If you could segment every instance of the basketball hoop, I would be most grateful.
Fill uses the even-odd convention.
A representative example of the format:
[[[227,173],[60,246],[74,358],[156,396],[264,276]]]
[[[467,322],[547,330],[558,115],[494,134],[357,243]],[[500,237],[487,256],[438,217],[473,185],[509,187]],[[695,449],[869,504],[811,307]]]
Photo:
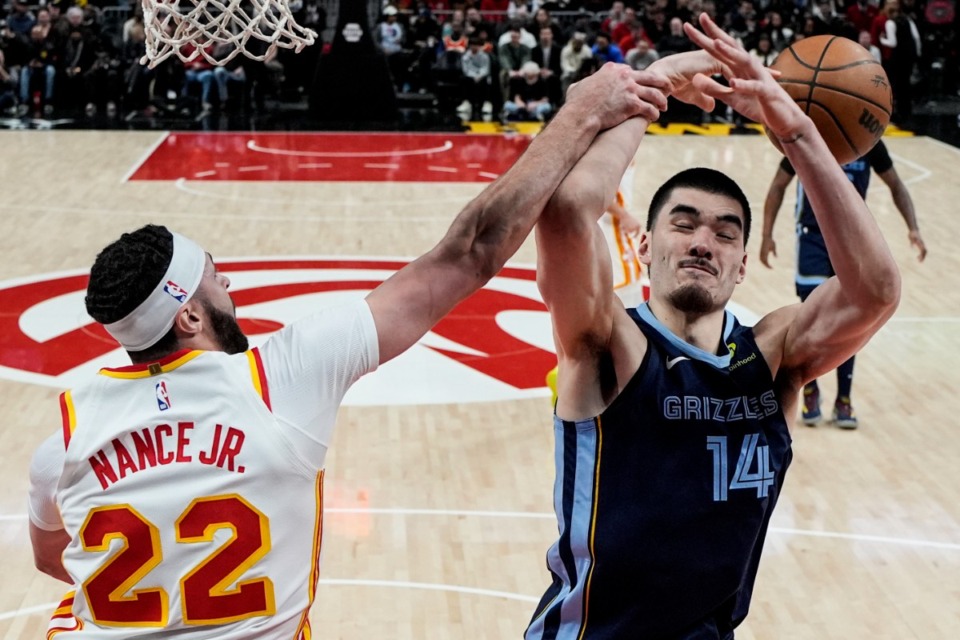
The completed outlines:
[[[255,60],[263,60],[274,53],[278,47],[299,51],[315,42],[316,33],[297,24],[290,10],[289,0],[142,0],[146,35],[146,54],[140,61],[152,68],[174,54],[186,63],[201,56],[215,66],[222,66],[241,53]]]

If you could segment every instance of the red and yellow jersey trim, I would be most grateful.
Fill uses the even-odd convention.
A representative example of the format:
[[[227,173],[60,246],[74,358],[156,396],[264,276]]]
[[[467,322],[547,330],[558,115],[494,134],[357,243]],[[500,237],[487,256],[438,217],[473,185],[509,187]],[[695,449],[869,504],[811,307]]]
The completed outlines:
[[[260,353],[259,348],[254,348],[246,352],[250,364],[251,376],[256,390],[263,400],[268,409],[272,410],[268,385],[267,378]]]
[[[201,350],[188,350],[184,349],[173,353],[155,362],[138,364],[117,368],[102,368],[99,373],[109,377],[123,379],[134,379],[145,378],[169,372],[176,369],[205,352]]]
[[[314,534],[314,539],[311,562],[311,574],[308,586],[308,604],[301,616],[301,620],[294,640],[311,640],[312,632],[309,621],[309,613],[316,596],[316,587],[319,580],[320,564],[320,553],[322,545],[323,529],[324,475],[325,471],[321,470],[317,475],[315,488],[316,504],[316,516]]]
[[[71,392],[67,390],[60,395],[59,400],[61,412],[64,443],[65,450],[68,446],[76,426],[76,415]]]
[[[76,591],[70,591],[65,596],[51,616],[51,620],[46,635],[47,640],[50,640],[61,633],[80,630],[84,626],[82,620],[74,616],[72,609]]]

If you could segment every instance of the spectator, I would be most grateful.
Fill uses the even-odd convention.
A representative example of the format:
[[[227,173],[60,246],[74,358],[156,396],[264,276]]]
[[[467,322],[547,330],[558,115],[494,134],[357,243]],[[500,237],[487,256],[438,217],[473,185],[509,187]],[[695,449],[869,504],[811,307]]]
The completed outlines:
[[[601,24],[601,30],[607,33],[611,33],[624,18],[625,7],[623,0],[614,0],[614,1],[608,14]]]
[[[634,31],[639,27],[642,29],[641,23],[636,14],[636,11],[632,8],[628,7],[624,9],[623,20],[619,22],[612,31],[603,31],[609,33],[611,38],[611,42],[619,44],[623,40],[630,38]],[[621,49],[625,54],[626,50],[621,47]]]
[[[30,38],[27,49],[26,63],[21,70],[20,79],[20,115],[25,115],[29,109],[32,86],[36,76],[43,78],[43,111],[46,116],[52,113],[56,73],[56,51],[52,40],[44,35],[44,29],[38,25],[34,25],[30,32]]]
[[[461,58],[461,63],[464,79],[464,94],[471,106],[471,119],[476,121],[482,119],[482,108],[484,103],[492,98],[493,86],[491,80],[491,61],[489,55],[482,49],[484,42],[478,38],[470,38],[468,49]]]
[[[561,52],[561,92],[565,96],[568,88],[576,79],[585,60],[589,60],[593,58],[592,50],[585,45],[586,35],[581,32],[574,32],[566,45]]]
[[[36,22],[36,17],[30,12],[25,0],[13,0],[11,8],[11,12],[7,17],[7,27],[14,33],[26,37],[31,35],[31,31]]]
[[[560,78],[562,73],[560,62],[561,48],[554,43],[554,31],[548,26],[544,26],[540,29],[538,46],[531,51],[531,60],[539,64],[541,76],[547,83],[549,90],[549,96],[552,104],[562,104],[562,99]]]
[[[651,48],[649,42],[645,39],[641,39],[637,41],[637,46],[628,53],[626,57],[626,61],[634,70],[644,70],[659,59],[660,57],[657,51]]]
[[[670,32],[657,43],[656,48],[661,57],[665,57],[669,55],[692,50],[693,45],[685,35],[683,31],[683,22],[679,17],[675,17],[670,20],[669,25]]]
[[[519,27],[514,26],[508,31],[509,41],[499,46],[498,51],[498,57],[500,68],[500,74],[501,86],[505,101],[509,96],[509,89],[511,81],[519,77],[521,68],[525,63],[531,60],[531,49],[525,45],[521,43],[521,35]]]
[[[549,99],[549,91],[546,81],[540,76],[540,67],[535,62],[529,61],[523,65],[520,75],[512,80],[510,86],[510,99],[504,103],[504,115],[507,120],[538,120],[543,121],[554,111]]]
[[[877,62],[881,62],[881,53],[879,48],[873,44],[869,31],[863,30],[858,35],[858,43],[870,52]]]
[[[879,12],[878,7],[867,0],[856,0],[846,9],[846,18],[858,32],[867,31],[868,33],[874,20]]]
[[[756,47],[750,50],[750,55],[758,60],[765,66],[770,66],[777,57],[779,53],[772,49],[772,44],[769,35],[765,33],[761,33],[758,38]]]
[[[513,20],[508,27],[500,36],[497,41],[498,47],[508,43],[512,38],[512,32],[515,28],[520,34],[520,43],[532,50],[536,46],[537,38],[526,29],[523,22],[518,20]]]
[[[188,98],[191,85],[196,84],[201,84],[201,113],[206,114],[213,110],[210,100],[210,95],[214,79],[213,66],[202,53],[184,64],[185,75],[181,93],[182,98]],[[184,57],[189,57],[196,49],[195,45],[189,43],[184,45],[181,51]],[[220,96],[225,102],[226,96]]]
[[[782,51],[788,47],[793,41],[794,37],[794,31],[784,25],[782,15],[776,11],[772,11],[767,14],[766,24],[763,28],[763,32],[769,36],[772,48],[778,52]]]
[[[646,35],[643,25],[639,21],[635,23],[631,32],[617,43],[621,51],[625,56],[636,47],[638,42],[642,41],[646,41],[649,46],[653,44]]]
[[[623,63],[624,61],[623,55],[619,47],[611,42],[609,34],[601,32],[597,37],[594,45],[592,49],[594,57],[596,57],[601,65],[606,62]]]
[[[3,50],[0,48],[0,113],[8,114],[15,112],[16,103],[15,94],[15,86],[12,75],[7,68]]]

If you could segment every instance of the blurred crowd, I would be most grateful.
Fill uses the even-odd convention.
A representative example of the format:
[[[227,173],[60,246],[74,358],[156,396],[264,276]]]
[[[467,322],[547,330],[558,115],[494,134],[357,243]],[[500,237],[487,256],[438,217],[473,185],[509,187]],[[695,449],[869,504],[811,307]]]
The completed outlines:
[[[822,34],[842,35],[862,43],[886,68],[896,98],[894,122],[908,121],[915,103],[957,95],[957,0],[603,0],[386,0],[372,29],[375,42],[385,56],[398,94],[434,95],[443,109],[458,110],[464,119],[547,120],[562,103],[567,87],[608,61],[624,62],[640,70],[662,57],[690,48],[681,26],[705,11],[766,64],[797,39]],[[202,55],[187,64],[174,56],[152,69],[140,63],[145,51],[145,28],[140,4],[96,6],[86,0],[47,0],[38,4],[12,0],[0,10],[0,111],[10,115],[106,115],[119,118],[165,110],[186,113],[263,109],[267,96],[286,101],[300,101],[311,82],[322,44],[296,54],[285,49],[261,62],[240,55],[224,66],[212,66]],[[327,25],[321,0],[291,0],[291,7],[298,22],[321,33]],[[213,51],[218,58],[229,52]]]
[[[398,92],[432,92],[461,112],[466,119],[545,120],[561,104],[567,87],[608,61],[623,62],[642,70],[659,58],[691,48],[681,26],[705,12],[743,43],[744,47],[768,66],[785,47],[802,38],[824,34],[840,35],[859,42],[881,62],[890,79],[896,100],[894,122],[909,120],[914,103],[956,93],[958,62],[956,0],[611,0],[573,0],[549,2],[509,0],[387,0],[373,33],[388,61]]]
[[[202,55],[186,63],[174,55],[152,69],[140,62],[146,51],[146,28],[139,0],[123,6],[97,6],[85,0],[49,0],[34,5],[23,0],[10,0],[10,4],[0,8],[0,112],[9,115],[77,116],[103,114],[112,117],[150,116],[161,110],[187,115],[246,109],[264,109],[266,97],[299,101],[310,83],[320,47],[298,54],[284,49],[260,62],[239,55],[223,66],[214,66]],[[300,24],[322,32],[327,17],[316,1],[294,0],[294,14]],[[231,44],[208,49],[214,59],[224,59]],[[246,48],[266,54],[266,45],[252,40]],[[180,50],[188,58],[193,50],[189,43]]]

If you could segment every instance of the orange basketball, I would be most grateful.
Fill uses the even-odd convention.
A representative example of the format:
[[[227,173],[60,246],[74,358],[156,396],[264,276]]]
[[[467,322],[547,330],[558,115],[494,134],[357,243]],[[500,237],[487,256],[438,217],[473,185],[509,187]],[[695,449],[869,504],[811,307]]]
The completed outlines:
[[[885,71],[867,50],[851,40],[838,36],[822,35],[799,40],[781,53],[771,67],[781,72],[778,82],[813,121],[836,159],[843,165],[866,154],[881,137],[890,119],[892,108],[892,93]]]

